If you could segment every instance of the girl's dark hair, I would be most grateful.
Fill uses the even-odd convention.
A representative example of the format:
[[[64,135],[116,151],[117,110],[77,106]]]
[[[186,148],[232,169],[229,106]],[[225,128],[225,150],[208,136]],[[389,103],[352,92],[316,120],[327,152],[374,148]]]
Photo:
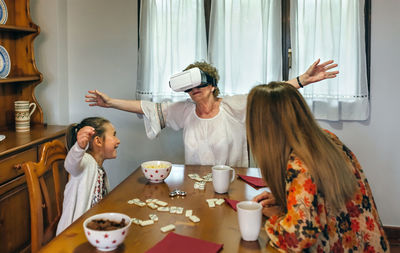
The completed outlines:
[[[90,126],[94,128],[95,132],[94,136],[93,137],[97,136],[102,137],[104,136],[105,129],[104,124],[109,123],[110,123],[110,121],[106,119],[99,117],[90,117],[82,120],[81,123],[77,124],[75,123],[68,126],[66,133],[66,139],[67,149],[70,150],[70,148],[74,145],[77,140],[77,132],[82,128],[86,126]],[[92,141],[90,141],[89,144],[89,150],[91,149],[91,145]]]

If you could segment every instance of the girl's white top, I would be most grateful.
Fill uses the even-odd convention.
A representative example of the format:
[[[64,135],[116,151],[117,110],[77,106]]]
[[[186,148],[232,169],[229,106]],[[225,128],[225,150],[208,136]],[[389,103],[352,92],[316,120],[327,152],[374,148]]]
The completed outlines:
[[[59,234],[91,207],[91,203],[94,196],[95,187],[98,176],[98,165],[95,159],[90,154],[86,153],[86,149],[81,149],[76,142],[68,153],[64,164],[65,168],[70,175],[70,177],[64,191],[63,209],[61,217],[58,225],[56,234]],[[108,191],[109,189],[109,184],[106,176],[105,185]]]
[[[212,165],[222,164],[231,166],[248,167],[248,155],[245,122],[247,95],[236,95],[223,98],[220,104],[220,111],[215,117],[208,119],[203,119],[198,117],[195,111],[196,105],[192,100],[188,100],[174,103],[168,102],[161,103],[162,114],[160,114],[156,103],[145,101],[141,101],[142,109],[144,113],[144,122],[147,136],[151,139],[157,137],[161,130],[162,121],[164,120],[166,126],[176,130],[183,129],[183,137],[185,149],[185,164]]]

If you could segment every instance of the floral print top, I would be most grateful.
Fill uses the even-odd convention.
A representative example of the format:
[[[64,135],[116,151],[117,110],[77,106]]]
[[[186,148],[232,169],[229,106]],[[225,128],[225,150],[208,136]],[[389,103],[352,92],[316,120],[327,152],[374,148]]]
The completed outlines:
[[[289,157],[286,176],[287,212],[282,216],[270,216],[265,225],[265,229],[270,239],[271,246],[282,252],[389,252],[389,247],[368,182],[354,154],[333,134],[327,131],[334,143],[339,146],[343,153],[350,161],[359,186],[352,200],[348,201],[338,212],[333,212],[325,201],[322,193],[318,191],[306,165],[293,153]]]

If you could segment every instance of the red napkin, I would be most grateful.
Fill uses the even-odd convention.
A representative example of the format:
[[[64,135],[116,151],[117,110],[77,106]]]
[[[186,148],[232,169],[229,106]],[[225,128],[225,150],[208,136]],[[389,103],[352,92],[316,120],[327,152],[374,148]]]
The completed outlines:
[[[224,198],[226,203],[236,211],[237,211],[237,207],[236,206],[238,202],[241,202],[239,201],[230,199]]]
[[[218,244],[186,236],[175,234],[177,233],[170,232],[163,239],[150,249],[146,253],[164,253],[162,252],[169,253],[173,252],[176,253],[185,253],[189,252],[194,253],[205,253],[209,252],[211,253],[215,253],[221,250],[224,244]]]
[[[249,176],[243,175],[238,174],[238,177],[243,180],[250,185],[255,188],[258,188],[267,187],[267,185],[263,179],[261,178]]]

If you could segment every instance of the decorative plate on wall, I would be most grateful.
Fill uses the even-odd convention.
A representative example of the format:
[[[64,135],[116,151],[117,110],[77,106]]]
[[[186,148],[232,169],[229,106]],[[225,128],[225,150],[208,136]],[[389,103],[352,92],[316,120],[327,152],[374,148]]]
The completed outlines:
[[[11,63],[9,55],[6,49],[2,46],[0,46],[0,78],[5,78],[9,75]]]
[[[4,1],[5,0],[0,0],[0,24],[4,24],[6,23],[8,18],[8,14],[7,7]]]

